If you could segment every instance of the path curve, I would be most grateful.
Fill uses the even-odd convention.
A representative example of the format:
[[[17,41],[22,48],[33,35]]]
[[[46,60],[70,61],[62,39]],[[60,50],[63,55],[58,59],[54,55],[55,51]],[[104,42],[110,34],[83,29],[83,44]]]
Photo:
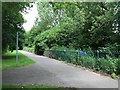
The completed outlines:
[[[47,85],[63,87],[67,87],[84,88],[118,88],[118,81],[116,80],[111,79],[110,77],[104,76],[101,75],[93,72],[81,69],[82,68],[75,67],[71,65],[66,64],[60,61],[53,59],[51,59],[47,57],[37,55],[24,51],[20,50],[19,52],[20,52],[31,59],[35,61],[36,63],[34,64],[19,68],[12,70],[3,71],[3,84],[8,84],[25,85],[29,85],[33,84],[38,85]]]

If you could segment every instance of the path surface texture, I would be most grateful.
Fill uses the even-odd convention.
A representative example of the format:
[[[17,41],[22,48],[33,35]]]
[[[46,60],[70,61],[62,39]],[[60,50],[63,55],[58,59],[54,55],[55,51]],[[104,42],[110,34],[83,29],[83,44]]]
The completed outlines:
[[[8,84],[25,85],[33,85],[31,84],[40,85],[48,85],[52,86],[67,87],[84,88],[118,88],[118,81],[110,78],[110,77],[100,75],[90,71],[86,70],[85,70],[81,68],[66,64],[60,61],[53,59],[48,58],[48,57],[36,55],[25,51],[18,51],[20,52],[27,56],[31,59],[37,62],[34,64],[19,68],[11,70],[3,71],[3,84]]]

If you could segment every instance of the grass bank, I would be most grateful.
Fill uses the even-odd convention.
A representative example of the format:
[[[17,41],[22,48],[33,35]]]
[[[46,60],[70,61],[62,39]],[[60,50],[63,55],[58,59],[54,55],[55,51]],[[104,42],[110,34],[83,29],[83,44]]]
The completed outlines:
[[[28,65],[36,63],[35,62],[27,57],[27,56],[22,55],[24,54],[18,53],[19,54],[18,57],[18,63],[16,66],[16,51],[12,51],[14,52],[8,52],[3,55],[2,56],[2,70],[14,69],[15,68],[24,66]]]
[[[9,85],[2,85],[2,90],[62,90],[60,88],[56,87],[49,86],[39,85],[33,85],[23,86]]]
[[[50,88],[50,86],[42,86],[36,85],[24,86],[11,85],[4,85],[2,86],[3,90],[5,88]]]
[[[23,86],[9,85],[2,85],[2,90],[76,90],[76,88],[68,87],[61,87],[51,86],[37,85],[33,85]]]

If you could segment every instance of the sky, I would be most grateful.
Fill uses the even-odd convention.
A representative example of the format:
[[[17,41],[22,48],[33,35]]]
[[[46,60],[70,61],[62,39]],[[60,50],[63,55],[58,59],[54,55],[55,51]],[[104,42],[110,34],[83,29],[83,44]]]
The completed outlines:
[[[35,5],[34,3],[32,8],[30,8],[30,11],[28,8],[27,12],[29,13],[25,14],[22,13],[23,16],[26,21],[27,22],[23,24],[23,26],[26,32],[31,30],[31,28],[32,28],[37,17],[38,17],[37,7],[36,3]]]

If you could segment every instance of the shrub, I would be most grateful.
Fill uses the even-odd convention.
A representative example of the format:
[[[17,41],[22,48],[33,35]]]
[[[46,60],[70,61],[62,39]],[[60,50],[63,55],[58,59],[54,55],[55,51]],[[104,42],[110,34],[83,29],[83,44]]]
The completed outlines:
[[[117,76],[115,73],[112,73],[111,76],[114,80]]]
[[[86,56],[82,56],[81,60],[83,61],[82,63],[82,67],[83,66],[94,69],[95,68],[96,60],[96,59],[91,56],[85,55]]]
[[[35,54],[39,55],[43,55],[44,53],[44,48],[43,47],[39,45],[35,45]]]
[[[33,53],[34,53],[34,48],[26,47],[24,47],[23,50]]]

